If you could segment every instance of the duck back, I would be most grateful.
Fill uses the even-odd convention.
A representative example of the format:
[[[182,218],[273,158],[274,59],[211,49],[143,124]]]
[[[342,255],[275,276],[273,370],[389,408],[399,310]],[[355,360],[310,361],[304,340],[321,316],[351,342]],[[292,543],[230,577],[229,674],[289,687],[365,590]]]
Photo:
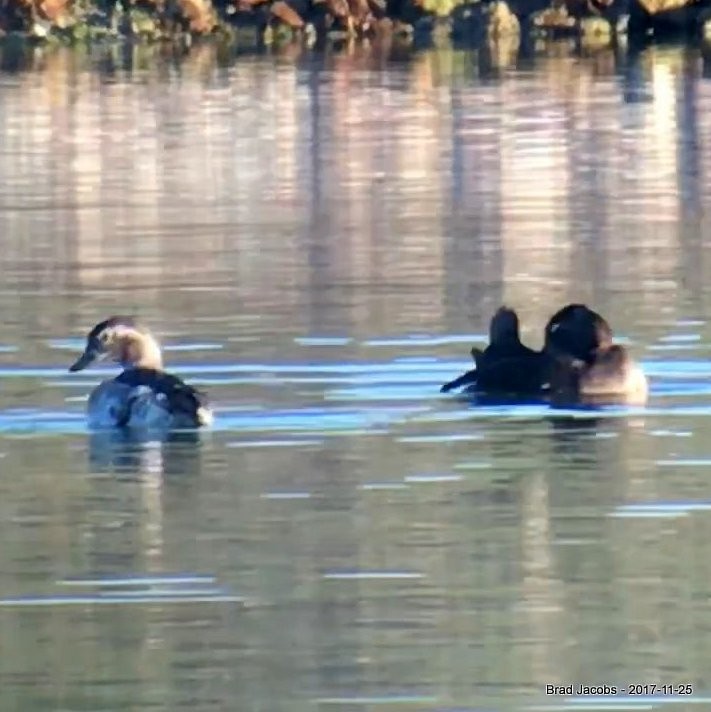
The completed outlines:
[[[475,357],[478,389],[489,392],[522,393],[536,393],[541,391],[548,377],[548,357],[543,353],[532,350],[519,342],[518,344],[509,344],[505,346],[498,344],[492,344],[480,355]]]
[[[209,424],[211,417],[206,397],[199,391],[172,374],[148,368],[133,368],[123,372],[113,382],[120,387],[126,387],[131,390],[125,408],[117,420],[118,426],[139,425],[146,427],[197,427]]]

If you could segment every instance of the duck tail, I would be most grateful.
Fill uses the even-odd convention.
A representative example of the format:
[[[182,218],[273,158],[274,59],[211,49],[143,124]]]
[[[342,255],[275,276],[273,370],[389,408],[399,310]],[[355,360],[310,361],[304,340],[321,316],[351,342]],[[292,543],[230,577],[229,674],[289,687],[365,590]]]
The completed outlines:
[[[201,427],[207,427],[213,424],[214,418],[212,412],[206,407],[201,405],[197,408],[195,416],[197,425]]]

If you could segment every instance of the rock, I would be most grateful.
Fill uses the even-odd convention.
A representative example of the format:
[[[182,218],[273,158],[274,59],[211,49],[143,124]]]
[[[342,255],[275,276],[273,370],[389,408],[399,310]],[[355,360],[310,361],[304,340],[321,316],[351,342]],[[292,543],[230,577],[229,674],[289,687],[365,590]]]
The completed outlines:
[[[485,19],[481,2],[466,2],[456,7],[451,15],[452,25],[452,39],[478,44],[484,35]]]
[[[365,32],[369,28],[372,18],[372,17],[368,0],[348,0],[348,4],[350,15],[353,20],[353,26],[355,30],[361,33]]]
[[[520,36],[520,24],[518,19],[504,0],[498,0],[491,4],[489,9],[486,27],[486,35],[489,40],[494,40],[505,37]]]
[[[305,25],[305,23],[301,16],[283,0],[277,0],[271,7],[271,15],[275,18],[279,20],[287,26],[293,29],[302,29]]]
[[[392,36],[393,32],[393,21],[387,17],[382,17],[374,20],[371,27],[374,35],[377,38],[388,38]]]
[[[30,30],[30,35],[35,38],[42,39],[48,37],[52,25],[48,20],[40,18],[36,18],[32,24]]]
[[[462,0],[420,0],[419,5],[426,13],[441,18],[449,17],[455,8]]]
[[[412,24],[396,20],[392,26],[392,31],[395,36],[411,38],[414,34],[414,28]]]
[[[492,69],[499,70],[514,66],[518,57],[520,43],[518,35],[510,35],[500,37],[496,39],[488,39],[485,45],[488,55],[490,65]]]
[[[647,14],[652,15],[658,14],[680,9],[693,4],[693,0],[635,0],[636,2]]]
[[[36,5],[36,7],[39,15],[54,25],[65,26],[67,21],[69,0],[43,0]]]
[[[534,28],[555,34],[568,34],[576,31],[576,19],[569,14],[566,6],[560,4],[535,13],[531,17],[531,21]]]
[[[585,17],[580,19],[580,25],[581,39],[580,43],[581,49],[587,52],[599,51],[609,46],[612,40],[613,33],[613,29],[610,23],[604,18],[592,16],[594,17]]]
[[[209,0],[177,0],[178,7],[183,18],[187,20],[190,31],[194,33],[203,34],[211,32],[217,26],[217,17],[211,1]]]
[[[138,37],[157,38],[160,34],[157,22],[152,13],[132,8],[128,14],[128,27],[123,28],[129,30],[131,34]]]
[[[589,39],[595,38],[600,39],[610,39],[612,35],[612,26],[604,17],[595,16],[585,17],[580,19],[580,30],[583,37]]]

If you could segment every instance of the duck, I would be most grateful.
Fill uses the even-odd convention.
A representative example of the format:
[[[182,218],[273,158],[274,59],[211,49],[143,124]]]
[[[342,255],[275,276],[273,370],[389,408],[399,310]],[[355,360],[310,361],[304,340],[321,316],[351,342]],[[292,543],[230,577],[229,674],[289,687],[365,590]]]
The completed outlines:
[[[540,352],[521,344],[519,321],[516,311],[506,306],[500,307],[492,318],[489,333],[490,343],[484,351],[475,347],[470,351],[477,367],[441,387],[443,394],[466,385],[470,391],[476,386],[476,391],[550,396],[556,403],[576,401],[604,403],[608,402],[645,403],[648,392],[648,382],[643,372],[624,346],[613,343],[613,331],[604,317],[584,304],[571,302],[550,317],[544,329],[544,346]]]
[[[124,316],[113,316],[93,326],[87,336],[84,351],[69,368],[69,372],[77,372],[105,359],[110,359],[122,366],[122,372],[114,378],[104,381],[90,393],[87,410],[90,428],[190,429],[208,426],[213,422],[213,415],[205,395],[176,376],[164,371],[161,347],[148,328],[132,317]]]
[[[607,320],[584,304],[569,304],[558,311],[549,319],[544,331],[544,351],[552,361],[549,389],[555,400],[582,400],[588,402],[623,402],[631,404],[640,404],[646,401],[648,393],[648,382],[642,369],[634,360],[624,346],[613,343],[613,332]]]
[[[521,343],[519,317],[515,310],[506,306],[501,306],[491,319],[489,329],[489,344],[483,351],[475,347],[470,351],[477,367],[441,387],[440,392],[445,393],[457,388],[468,386],[470,390],[475,386],[477,391],[489,393],[507,393],[528,394],[540,392],[548,374],[549,356],[545,353],[534,350]]]

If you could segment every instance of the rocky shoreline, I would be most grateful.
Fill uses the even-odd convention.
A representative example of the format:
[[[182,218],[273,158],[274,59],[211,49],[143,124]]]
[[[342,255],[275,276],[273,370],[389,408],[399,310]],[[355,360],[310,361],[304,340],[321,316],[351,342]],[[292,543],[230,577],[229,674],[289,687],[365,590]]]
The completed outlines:
[[[78,41],[102,39],[135,39],[146,41],[213,36],[236,40],[248,34],[257,43],[300,40],[310,43],[331,39],[395,36],[416,40],[443,37],[466,44],[515,40],[521,37],[569,37],[596,38],[603,41],[674,34],[711,40],[711,0],[508,0],[476,1],[460,0],[0,0],[0,37],[18,37],[46,41]]]

